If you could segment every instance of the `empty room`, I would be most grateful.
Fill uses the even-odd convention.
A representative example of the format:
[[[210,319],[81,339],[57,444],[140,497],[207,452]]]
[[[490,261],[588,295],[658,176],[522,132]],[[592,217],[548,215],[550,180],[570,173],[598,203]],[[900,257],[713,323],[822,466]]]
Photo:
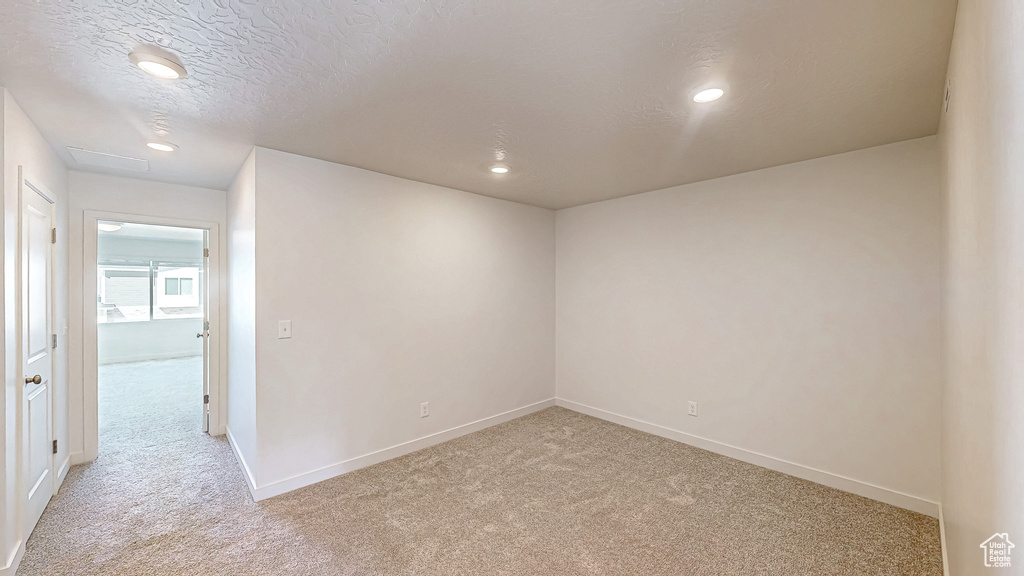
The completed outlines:
[[[3,393],[0,408],[0,575],[756,575],[963,576],[1024,573],[1024,446],[1024,6],[1012,0],[472,0],[3,0],[0,4],[0,155],[3,159]]]

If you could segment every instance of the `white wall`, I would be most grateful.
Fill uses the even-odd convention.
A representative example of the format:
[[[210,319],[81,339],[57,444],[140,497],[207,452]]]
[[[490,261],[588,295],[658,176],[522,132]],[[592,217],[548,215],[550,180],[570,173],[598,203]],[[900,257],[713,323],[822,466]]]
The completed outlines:
[[[16,520],[21,501],[16,488],[16,426],[17,400],[24,383],[19,381],[21,369],[16,347],[15,309],[17,305],[15,267],[18,245],[18,166],[24,166],[26,176],[45,187],[56,202],[58,239],[53,257],[54,275],[54,328],[61,334],[68,318],[68,174],[63,164],[10,94],[0,87],[0,96],[3,100],[2,130],[4,216],[3,221],[3,273],[4,277],[3,304],[4,343],[3,350],[4,379],[3,418],[2,464],[5,471],[1,479],[4,497],[0,530],[0,570],[6,567],[26,537]],[[69,460],[68,423],[68,347],[66,338],[60,335],[53,374],[54,414],[58,453],[55,457],[58,473],[66,473]]]
[[[229,270],[228,327],[227,431],[230,440],[246,469],[246,478],[252,490],[257,470],[256,389],[256,208],[256,179],[255,150],[246,160],[228,191],[227,198]]]
[[[167,319],[144,322],[103,323],[98,325],[98,363],[103,364],[199,356],[203,354],[203,341],[195,336],[203,330],[203,318],[184,318],[182,319]]]
[[[939,419],[942,370],[941,341],[942,224],[937,141],[932,137],[562,210],[557,213],[557,391],[559,399],[637,420],[688,435],[682,439],[775,468],[935,514],[939,497]],[[689,400],[699,402],[699,417],[686,415]]]
[[[346,461],[552,399],[554,394],[554,212],[275,151],[256,149],[256,325],[258,461],[257,484],[264,488],[282,482],[291,488],[323,477],[317,469],[343,470]],[[277,339],[278,320],[292,320],[294,338]],[[430,402],[430,417],[419,418],[420,402]]]
[[[1010,0],[960,0],[950,65],[952,97],[941,131],[944,150],[948,213],[947,382],[945,389],[942,443],[943,465],[943,513],[950,573],[959,576],[993,573],[1024,574],[1024,292],[1024,69],[1024,4]],[[985,569],[979,544],[997,532],[1007,532],[1017,547],[1011,571]]]
[[[83,358],[83,313],[95,313],[92,302],[84,306],[82,284],[85,237],[83,224],[86,210],[218,223],[220,231],[220,246],[226,246],[226,197],[224,191],[169,184],[76,171],[70,171],[70,206],[68,235],[75,249],[70,253],[69,266],[70,277],[77,280],[71,285],[69,308],[69,340],[70,348],[69,379],[71,383],[70,398],[70,437],[73,460],[77,462],[86,460],[92,455],[86,454],[84,426],[85,422]],[[226,415],[225,386],[221,386],[222,423]],[[221,338],[221,356],[226,357],[226,338]],[[226,370],[221,370],[221,381],[226,380]],[[221,301],[225,300],[226,292],[221,292]],[[227,317],[222,311],[222,324]]]

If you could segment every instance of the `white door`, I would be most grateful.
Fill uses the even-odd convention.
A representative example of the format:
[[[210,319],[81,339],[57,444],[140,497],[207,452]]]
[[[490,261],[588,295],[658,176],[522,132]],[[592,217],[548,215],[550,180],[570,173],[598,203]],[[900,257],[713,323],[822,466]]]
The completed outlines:
[[[21,245],[22,279],[21,294],[22,316],[22,354],[24,381],[22,400],[23,419],[22,452],[25,496],[27,504],[25,517],[27,534],[31,532],[53,494],[52,403],[52,340],[51,253],[53,222],[53,204],[31,182],[21,179]]]

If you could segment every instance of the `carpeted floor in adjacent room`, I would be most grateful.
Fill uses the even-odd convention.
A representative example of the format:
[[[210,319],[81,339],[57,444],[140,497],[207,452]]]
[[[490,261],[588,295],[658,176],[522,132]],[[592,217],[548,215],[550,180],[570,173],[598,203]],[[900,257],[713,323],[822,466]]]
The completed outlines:
[[[942,575],[937,520],[562,409],[553,408],[267,501],[253,503],[227,441],[200,433],[197,398],[200,365],[193,359],[103,366],[101,377],[101,455],[94,463],[74,467],[29,540],[19,576],[81,574],[128,575],[494,575],[803,575]]]

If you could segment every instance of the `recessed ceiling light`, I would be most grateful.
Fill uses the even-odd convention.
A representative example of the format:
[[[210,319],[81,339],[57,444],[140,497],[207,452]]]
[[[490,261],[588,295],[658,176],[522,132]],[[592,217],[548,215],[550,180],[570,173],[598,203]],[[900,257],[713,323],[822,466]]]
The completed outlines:
[[[509,172],[509,168],[504,166],[494,166],[490,168],[490,172],[497,174],[504,174],[508,172]]]
[[[724,90],[717,88],[709,88],[701,91],[694,95],[693,100],[698,103],[705,103],[717,100],[724,95]]]
[[[174,144],[159,142],[148,142],[147,146],[152,149],[164,152],[173,152],[178,148]]]
[[[129,55],[129,61],[151,75],[165,79],[177,79],[187,77],[187,72],[183,65],[173,59],[173,55],[157,47],[141,46],[132,51]]]
[[[123,224],[117,223],[98,223],[98,230],[105,232],[116,232],[122,228]]]

